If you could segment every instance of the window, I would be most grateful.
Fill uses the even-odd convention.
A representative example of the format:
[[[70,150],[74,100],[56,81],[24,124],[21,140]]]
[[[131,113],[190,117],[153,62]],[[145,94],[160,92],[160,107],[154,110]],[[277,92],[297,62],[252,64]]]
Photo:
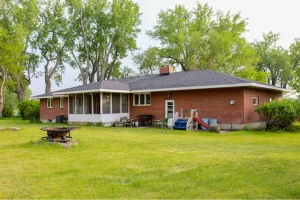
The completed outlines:
[[[110,93],[103,93],[102,96],[102,113],[105,114],[109,114],[111,113],[110,106],[111,99],[110,98]]]
[[[259,98],[257,97],[253,97],[253,105],[257,106],[258,104],[259,106]]]
[[[112,93],[112,113],[120,113],[120,94],[118,93]]]
[[[49,99],[47,99],[47,108],[53,108],[53,99],[51,98]]]
[[[270,102],[274,101],[274,98],[272,96],[270,99]]]
[[[122,113],[128,113],[128,94],[122,94]]]
[[[147,94],[143,93],[141,94],[134,94],[134,105],[136,106],[140,105],[141,106],[150,105],[151,103],[151,96],[148,92]]]
[[[60,99],[60,108],[63,108],[64,106],[64,98],[62,96]]]

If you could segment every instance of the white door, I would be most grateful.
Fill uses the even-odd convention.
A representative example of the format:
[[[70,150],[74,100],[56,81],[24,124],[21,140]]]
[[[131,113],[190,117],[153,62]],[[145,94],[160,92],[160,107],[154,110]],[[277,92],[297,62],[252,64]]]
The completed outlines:
[[[173,119],[175,105],[174,107],[174,100],[166,100],[165,103],[165,117],[169,119]]]

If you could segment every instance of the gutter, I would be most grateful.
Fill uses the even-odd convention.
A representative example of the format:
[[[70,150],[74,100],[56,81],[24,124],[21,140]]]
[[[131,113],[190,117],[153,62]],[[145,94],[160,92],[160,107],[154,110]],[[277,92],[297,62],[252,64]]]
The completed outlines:
[[[207,89],[229,88],[244,87],[251,87],[272,90],[284,92],[293,92],[293,90],[286,89],[272,86],[257,84],[259,83],[243,83],[239,84],[229,84],[221,85],[201,86],[186,87],[168,88],[151,89],[139,90],[118,90],[104,89],[84,90],[79,91],[63,92],[53,92],[53,96],[32,97],[32,99],[41,99],[45,98],[62,97],[65,95],[74,94],[84,93],[97,92],[104,92],[125,93],[137,93],[154,92],[175,91],[186,90]]]

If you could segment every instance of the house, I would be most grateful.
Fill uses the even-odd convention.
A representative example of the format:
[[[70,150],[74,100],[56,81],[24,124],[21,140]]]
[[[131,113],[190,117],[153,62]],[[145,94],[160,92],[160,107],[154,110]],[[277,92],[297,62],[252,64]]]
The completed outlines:
[[[32,97],[40,100],[40,119],[45,122],[50,121],[55,122],[56,116],[61,115],[66,115],[69,122],[101,122],[108,124],[123,117],[127,117],[133,119],[142,114],[153,115],[155,120],[159,120],[166,117],[172,118],[175,112],[179,112],[183,109],[197,109],[200,118],[212,118],[217,119],[221,128],[230,129],[240,129],[247,125],[251,127],[260,127],[265,125],[255,110],[258,106],[276,99],[281,99],[284,92],[289,90],[278,87],[268,85],[253,81],[232,76],[209,70],[173,72],[173,68],[169,66],[160,68],[160,74],[112,80],[105,80],[85,85],[78,86]]]

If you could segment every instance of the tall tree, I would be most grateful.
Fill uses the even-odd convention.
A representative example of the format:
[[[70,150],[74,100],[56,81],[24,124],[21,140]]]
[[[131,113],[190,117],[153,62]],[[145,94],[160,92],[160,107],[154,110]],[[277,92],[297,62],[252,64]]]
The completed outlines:
[[[8,1],[3,1],[3,5],[0,8],[0,118],[2,118],[3,104],[4,101],[3,96],[3,89],[7,79],[11,77],[11,75],[16,73],[22,68],[20,64],[24,58],[21,53],[24,47],[23,45],[23,41],[25,37],[24,29],[22,25],[16,22],[14,18],[16,13],[16,7],[12,2]]]
[[[70,33],[69,24],[67,18],[66,10],[65,6],[61,0],[56,0],[54,1],[47,1],[46,5],[41,6],[44,8],[40,11],[39,19],[39,23],[35,41],[33,42],[33,46],[40,51],[42,61],[45,63],[44,68],[43,74],[45,78],[45,85],[46,83],[45,93],[51,92],[51,80],[53,79],[58,86],[61,82],[65,67],[64,65],[68,59],[67,51],[69,47],[70,43]]]
[[[290,59],[292,67],[293,73],[293,77],[292,81],[291,86],[299,92],[300,90],[300,38],[296,38],[294,42],[290,45],[289,50]]]
[[[22,27],[26,30],[25,34],[26,36],[24,40],[24,48],[21,55],[26,55],[26,60],[21,65],[26,67],[24,69],[14,74],[13,78],[16,82],[16,89],[17,97],[19,101],[23,101],[26,95],[26,91],[31,83],[32,78],[37,76],[38,60],[38,56],[32,50],[31,46],[31,42],[33,38],[33,34],[36,29],[37,22],[37,18],[39,10],[36,0],[18,0],[15,5],[17,9],[16,14],[16,20],[24,26]]]
[[[280,86],[285,88],[287,87],[292,76],[292,67],[289,52],[282,47],[278,45],[278,40],[280,39],[279,34],[270,32],[263,35],[263,41],[256,41],[252,44],[259,56],[259,61],[257,66],[257,70],[266,72],[268,75],[268,84]]]
[[[137,64],[139,64],[139,69],[140,75],[145,75],[154,74],[158,72],[160,66],[164,65],[164,62],[160,52],[160,49],[157,47],[150,47],[145,51],[134,56],[134,62]]]
[[[131,0],[115,0],[109,1],[103,0],[99,1],[91,0],[68,0],[69,7],[72,25],[76,31],[73,47],[74,52],[72,64],[80,69],[80,73],[79,77],[86,85],[88,76],[89,82],[94,82],[96,78],[98,81],[114,77],[114,73],[117,73],[120,68],[120,59],[126,57],[129,52],[136,49],[136,37],[140,30],[138,27],[140,23],[140,15],[138,5]]]
[[[246,31],[246,20],[241,18],[240,14],[234,14],[219,12],[214,12],[207,4],[203,5],[197,2],[197,7],[191,11],[187,10],[184,6],[178,5],[173,9],[169,9],[165,11],[161,11],[158,16],[157,25],[150,31],[148,31],[148,35],[155,39],[159,40],[161,45],[160,50],[162,57],[172,63],[179,64],[183,70],[200,69],[210,69],[215,70],[229,74],[236,74],[242,66],[255,66],[257,59],[255,52],[251,46],[247,42],[243,35]]]

